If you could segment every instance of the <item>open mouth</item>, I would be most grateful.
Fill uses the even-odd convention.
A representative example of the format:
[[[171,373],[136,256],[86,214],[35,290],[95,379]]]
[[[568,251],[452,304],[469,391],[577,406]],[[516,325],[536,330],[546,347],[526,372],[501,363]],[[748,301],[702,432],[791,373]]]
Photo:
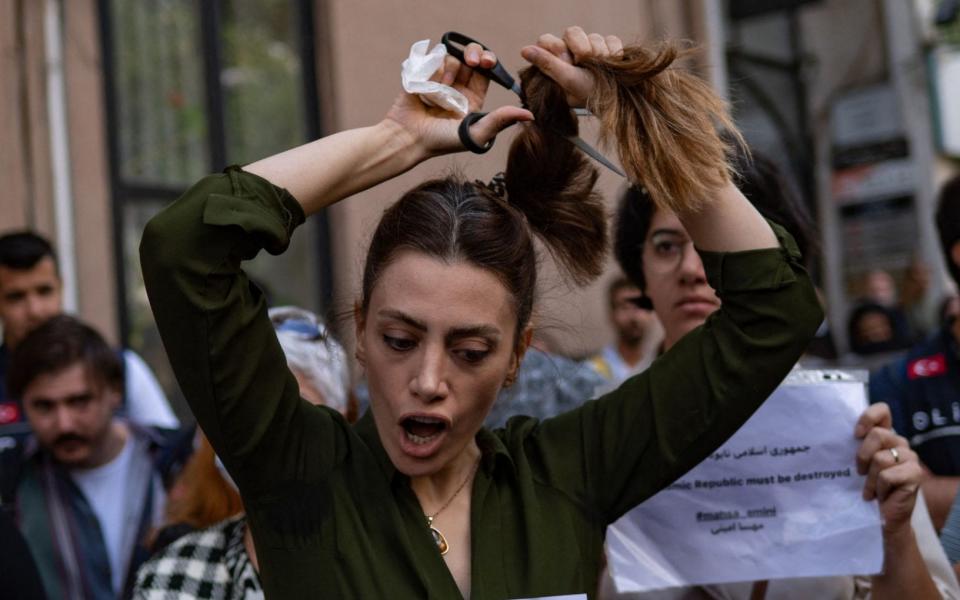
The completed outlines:
[[[452,431],[452,422],[445,415],[424,413],[407,413],[399,418],[399,450],[407,457],[417,461],[432,460],[445,446],[448,436]]]
[[[417,445],[425,445],[435,440],[447,430],[448,426],[447,422],[440,418],[418,415],[404,418],[401,422],[402,427],[408,440]]]

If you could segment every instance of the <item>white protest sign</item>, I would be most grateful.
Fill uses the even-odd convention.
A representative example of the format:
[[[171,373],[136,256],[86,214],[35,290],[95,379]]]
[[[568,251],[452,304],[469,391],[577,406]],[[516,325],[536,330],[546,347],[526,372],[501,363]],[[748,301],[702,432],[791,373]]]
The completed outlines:
[[[880,516],[876,502],[862,500],[863,477],[856,473],[855,454],[860,442],[853,437],[854,424],[866,406],[865,385],[855,381],[820,382],[812,383],[784,383],[725,445],[669,487],[640,505],[608,528],[606,543],[609,569],[619,592],[706,584],[802,577],[879,573],[883,560]]]

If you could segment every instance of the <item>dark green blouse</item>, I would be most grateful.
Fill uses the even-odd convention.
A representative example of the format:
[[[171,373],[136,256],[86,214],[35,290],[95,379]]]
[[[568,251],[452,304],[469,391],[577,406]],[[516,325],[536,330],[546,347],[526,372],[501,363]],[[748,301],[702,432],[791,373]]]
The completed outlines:
[[[261,292],[245,277],[240,265],[263,249],[274,254],[282,252],[305,215],[288,192],[237,168],[205,178],[148,224],[140,246],[143,275],[162,338],[182,389],[201,426],[242,491],[256,543],[264,588],[269,598],[449,599],[461,595],[435,546],[408,479],[394,469],[380,443],[370,413],[352,427],[337,412],[302,401],[269,321]],[[584,593],[594,598],[607,525],[690,469],[736,431],[789,371],[821,321],[822,313],[793,241],[778,229],[782,248],[735,253],[701,253],[710,282],[722,299],[722,308],[642,374],[627,381],[617,391],[550,420],[515,418],[503,429],[477,433],[483,459],[472,489],[472,599],[482,600]]]

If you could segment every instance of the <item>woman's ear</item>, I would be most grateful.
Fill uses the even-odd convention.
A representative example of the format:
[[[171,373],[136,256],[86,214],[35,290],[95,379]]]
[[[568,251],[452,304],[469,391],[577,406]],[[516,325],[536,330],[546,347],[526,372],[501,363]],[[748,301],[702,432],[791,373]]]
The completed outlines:
[[[531,346],[533,335],[533,329],[532,325],[528,325],[521,334],[518,341],[518,346],[516,352],[516,363],[519,365],[526,351]]]
[[[504,387],[510,387],[516,381],[524,354],[531,344],[533,335],[533,328],[529,324],[521,333],[518,337],[516,347],[511,362],[511,366],[504,381]]]
[[[364,341],[365,315],[358,300],[354,305],[355,336],[356,344],[355,357],[360,366],[365,368],[365,343]]]

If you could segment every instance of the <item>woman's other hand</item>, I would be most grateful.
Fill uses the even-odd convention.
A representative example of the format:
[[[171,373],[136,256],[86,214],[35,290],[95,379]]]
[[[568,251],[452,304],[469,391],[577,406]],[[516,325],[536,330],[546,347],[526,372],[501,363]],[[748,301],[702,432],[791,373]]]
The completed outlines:
[[[552,34],[541,35],[536,45],[525,46],[521,51],[522,57],[538,68],[555,81],[566,91],[568,104],[572,107],[584,107],[594,87],[594,78],[587,70],[576,66],[585,59],[622,55],[623,43],[618,37],[610,35],[606,36],[594,33],[588,34],[578,25],[565,29],[562,39]]]
[[[862,494],[866,500],[877,499],[879,503],[885,537],[908,530],[923,472],[916,453],[910,448],[907,440],[893,431],[890,410],[885,403],[877,403],[869,407],[860,417],[855,428],[855,436],[863,440],[857,453],[856,459],[858,473],[868,475]]]
[[[400,125],[412,138],[414,143],[425,153],[426,157],[465,150],[458,137],[458,128],[463,117],[452,112],[428,106],[415,95],[402,92],[385,118]],[[473,43],[464,47],[464,63],[448,55],[444,65],[431,79],[454,88],[467,98],[470,112],[481,111],[489,86],[489,79],[475,68],[491,69],[498,61],[494,53],[483,49],[479,44]],[[505,106],[494,110],[471,126],[470,130],[471,138],[479,145],[484,145],[502,130],[517,122],[533,120],[533,115],[528,110],[515,106]]]

